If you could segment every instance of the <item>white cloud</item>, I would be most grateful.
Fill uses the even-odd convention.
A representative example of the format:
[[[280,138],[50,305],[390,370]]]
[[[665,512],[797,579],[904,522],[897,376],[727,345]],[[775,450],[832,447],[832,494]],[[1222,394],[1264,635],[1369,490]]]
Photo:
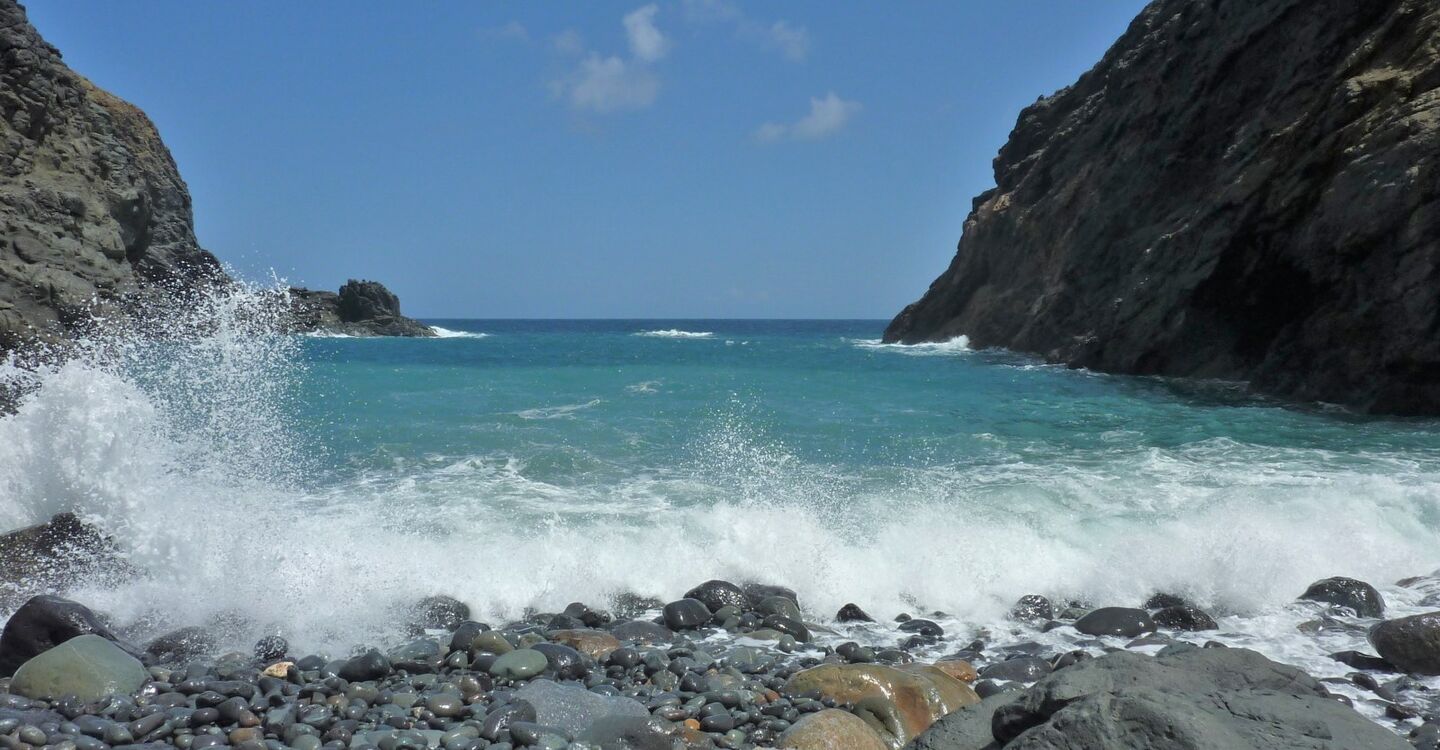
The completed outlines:
[[[526,27],[518,21],[513,20],[495,30],[495,34],[499,36],[525,42],[530,41],[530,36]]]
[[[765,34],[768,39],[769,44],[779,49],[786,58],[797,62],[802,61],[808,56],[810,45],[809,33],[804,27],[794,26],[783,20],[778,20],[765,30]]]
[[[738,6],[727,0],[684,0],[683,7],[684,18],[690,23],[703,24],[725,23],[734,25],[737,36],[777,50],[787,59],[797,62],[804,61],[810,52],[811,40],[807,29],[782,19],[768,24],[745,16]]]
[[[562,82],[558,88],[573,108],[605,113],[629,109],[640,109],[651,105],[658,95],[659,83],[655,75],[643,66],[614,56],[604,57],[592,53],[581,61],[577,69],[567,81]]]
[[[832,91],[822,98],[810,98],[810,112],[794,123],[782,123],[768,122],[761,125],[754,133],[756,140],[766,144],[786,140],[820,140],[838,132],[863,108],[859,102],[842,99]]]
[[[670,42],[655,24],[655,17],[659,7],[653,3],[637,9],[624,16],[623,23],[631,51],[636,59],[646,62],[655,62],[663,58],[669,51]]]
[[[660,83],[651,66],[667,55],[672,44],[654,23],[659,7],[653,3],[638,8],[623,16],[622,21],[631,54],[629,58],[586,51],[584,43],[578,32],[571,29],[554,36],[551,41],[556,50],[565,55],[576,57],[584,55],[568,75],[550,84],[552,92],[575,109],[601,113],[644,108],[653,104],[659,93]]]
[[[582,35],[575,29],[567,29],[552,36],[551,43],[555,50],[567,56],[578,56],[584,53],[585,47]]]

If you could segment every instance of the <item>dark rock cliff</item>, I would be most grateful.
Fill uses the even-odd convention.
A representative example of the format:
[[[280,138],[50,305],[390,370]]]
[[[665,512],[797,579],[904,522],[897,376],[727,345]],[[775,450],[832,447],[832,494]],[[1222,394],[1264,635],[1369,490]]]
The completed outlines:
[[[1257,391],[1295,399],[1335,402],[1377,413],[1440,415],[1440,5],[1430,0],[1155,0],[1096,66],[1071,86],[1026,108],[994,163],[997,187],[976,198],[953,261],[922,298],[897,315],[884,339],[910,343],[968,335],[973,345],[1006,347],[1101,371],[1248,380]]]
[[[0,0],[0,351],[34,339],[55,340],[92,311],[107,312],[122,309],[142,291],[225,279],[214,256],[199,247],[194,234],[190,195],[152,122],[137,108],[101,90],[65,66],[58,51],[41,38],[14,0]]]
[[[295,330],[302,332],[324,331],[359,336],[386,336],[429,337],[437,335],[432,328],[401,314],[399,298],[379,282],[350,279],[337,293],[293,287],[289,293]]]

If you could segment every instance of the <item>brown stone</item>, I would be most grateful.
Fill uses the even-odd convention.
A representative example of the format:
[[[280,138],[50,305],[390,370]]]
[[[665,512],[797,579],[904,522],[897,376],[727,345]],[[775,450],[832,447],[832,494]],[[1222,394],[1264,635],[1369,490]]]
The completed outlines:
[[[973,665],[967,661],[956,659],[936,661],[932,666],[937,669],[958,680],[968,683],[973,683],[978,677],[977,671]],[[906,665],[911,667],[916,665]]]
[[[573,648],[589,656],[597,661],[602,661],[609,656],[612,652],[621,647],[620,641],[610,634],[599,630],[579,629],[551,631],[548,635],[550,640]]]
[[[781,735],[777,747],[790,750],[832,750],[840,748],[847,750],[887,750],[887,744],[866,722],[853,714],[842,710],[829,709],[806,715]]]
[[[805,670],[792,677],[783,691],[791,696],[815,690],[823,696],[851,706],[854,714],[863,720],[892,748],[899,748],[921,733],[935,720],[961,707],[979,702],[979,697],[970,687],[940,669],[927,665],[918,665],[909,671],[876,664],[831,664]]]

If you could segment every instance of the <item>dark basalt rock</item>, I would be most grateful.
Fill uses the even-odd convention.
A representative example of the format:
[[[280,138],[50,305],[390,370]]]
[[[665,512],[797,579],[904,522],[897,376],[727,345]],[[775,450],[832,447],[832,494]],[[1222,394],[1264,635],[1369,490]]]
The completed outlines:
[[[418,630],[431,629],[439,629],[453,631],[470,618],[470,609],[467,605],[452,597],[441,595],[422,598],[414,607],[411,613],[411,627]]]
[[[97,528],[79,519],[74,513],[59,513],[44,523],[0,535],[0,610],[7,610],[22,603],[28,597],[45,592],[62,591],[79,582],[97,579],[121,579],[133,575],[135,571],[121,556],[113,540]]]
[[[105,622],[94,612],[80,603],[52,595],[42,595],[31,598],[10,617],[0,635],[0,677],[8,677],[27,660],[76,636],[93,634],[114,642],[133,656],[139,657],[139,652],[132,646],[120,641]]]
[[[1381,658],[1406,672],[1431,675],[1440,674],[1440,612],[1432,612],[1386,621],[1378,624],[1370,631],[1369,639]]]
[[[1370,584],[1354,579],[1342,577],[1333,577],[1312,583],[1299,598],[1303,600],[1317,601],[1351,609],[1360,617],[1381,617],[1384,613],[1385,604],[1382,595]]]
[[[1202,631],[1218,629],[1218,624],[1209,614],[1191,605],[1183,604],[1165,607],[1159,610],[1152,615],[1154,622],[1161,627],[1175,630],[1192,631]]]
[[[1053,605],[1046,597],[1038,595],[1027,595],[1020,598],[1009,612],[1010,619],[1022,622],[1041,622],[1053,619],[1054,615]]]
[[[856,604],[852,603],[847,603],[840,608],[836,615],[836,620],[840,622],[874,622],[873,618]]]
[[[666,626],[675,631],[697,628],[711,620],[712,612],[703,602],[697,599],[688,597],[666,604],[663,610],[663,616]]]
[[[159,663],[181,665],[204,656],[213,654],[216,649],[216,640],[213,634],[203,627],[189,626],[167,633],[156,638],[147,645],[146,652]]]
[[[296,332],[312,332],[319,331],[357,336],[433,337],[436,333],[430,327],[401,314],[398,297],[378,282],[351,279],[336,293],[298,288],[289,289],[291,324]]]
[[[1156,624],[1146,611],[1139,609],[1112,607],[1105,607],[1090,612],[1077,620],[1074,626],[1079,632],[1096,636],[1105,636],[1136,637],[1156,630]]]
[[[1297,669],[1270,661],[1250,650],[1187,648],[1151,657],[1124,651],[1081,662],[1049,675],[1022,692],[997,693],[939,719],[909,746],[914,750],[1004,747],[1008,750],[1057,750],[1077,748],[1203,750],[1222,748],[1229,750],[1405,750],[1409,743],[1334,699],[1321,683]]]
[[[1246,380],[1258,391],[1300,400],[1336,402],[1374,413],[1440,415],[1440,297],[1435,294],[1440,264],[1440,101],[1433,94],[1440,76],[1440,6],[1429,0],[1357,3],[1340,0],[1158,0],[1149,4],[1093,69],[1074,84],[1025,108],[994,162],[996,187],[976,197],[954,259],[920,300],[902,310],[885,331],[884,341],[912,343],[968,336],[972,347],[1007,347],[1066,364],[1108,372]]]
[[[705,582],[685,593],[685,598],[698,600],[713,612],[717,611],[725,606],[733,606],[743,611],[750,608],[750,599],[738,585],[721,580],[711,580]]]

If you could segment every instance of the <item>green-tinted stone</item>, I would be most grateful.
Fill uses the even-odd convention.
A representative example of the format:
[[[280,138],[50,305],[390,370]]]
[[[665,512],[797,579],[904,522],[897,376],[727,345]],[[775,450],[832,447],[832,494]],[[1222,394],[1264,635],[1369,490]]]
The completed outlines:
[[[10,684],[11,692],[31,698],[52,697],[74,695],[84,702],[93,702],[111,694],[129,694],[142,687],[149,678],[149,673],[139,661],[108,640],[97,635],[80,635],[27,660],[16,672]]]
[[[513,679],[527,679],[543,672],[548,665],[548,661],[544,654],[532,649],[519,649],[499,656],[490,667],[489,673],[495,677]]]
[[[471,649],[478,653],[504,654],[514,650],[512,645],[498,632],[486,631],[475,636],[471,642]]]

